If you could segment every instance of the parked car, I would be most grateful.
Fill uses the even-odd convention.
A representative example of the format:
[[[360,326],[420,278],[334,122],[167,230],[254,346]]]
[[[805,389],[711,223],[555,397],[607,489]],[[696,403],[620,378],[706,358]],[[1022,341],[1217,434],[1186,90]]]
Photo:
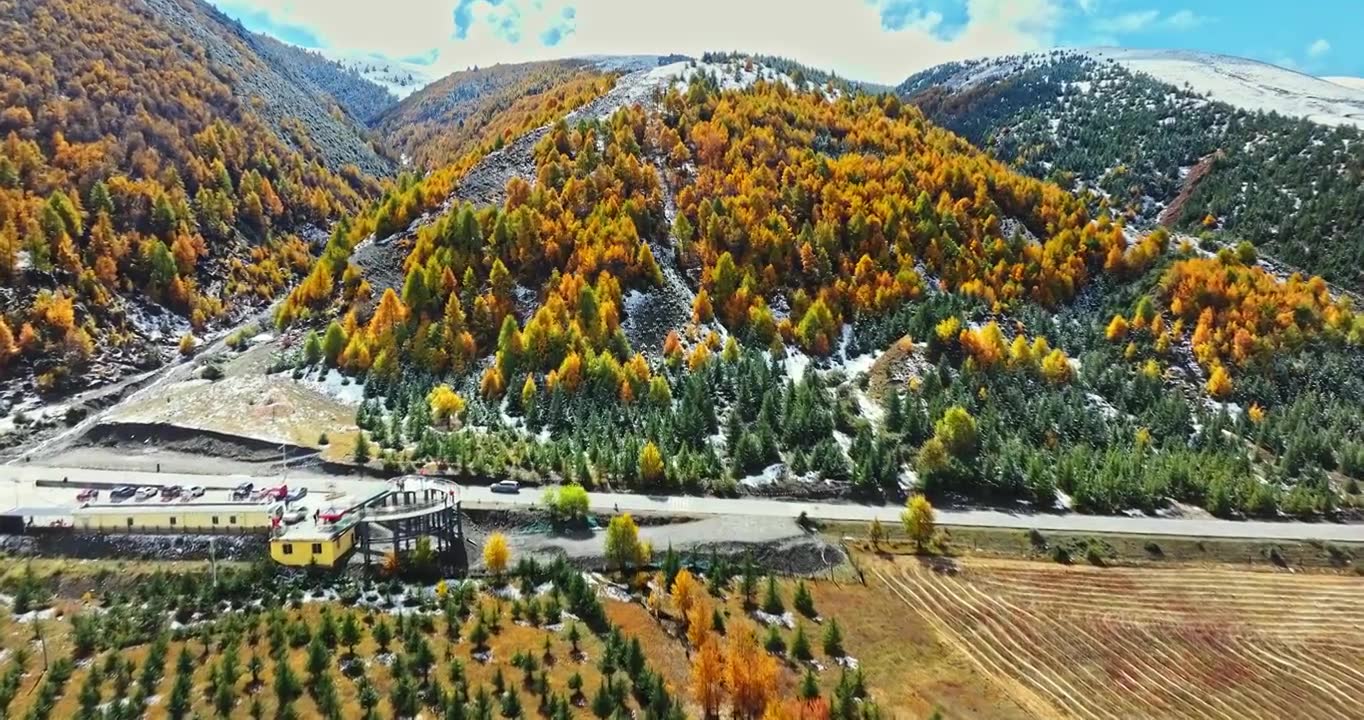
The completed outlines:
[[[492,484],[490,488],[491,492],[507,494],[514,494],[519,493],[519,482],[512,480],[503,480]]]
[[[143,486],[138,488],[135,494],[136,498],[140,500],[144,500],[149,499],[158,493],[158,488],[151,486]]]
[[[299,506],[283,514],[281,517],[282,522],[292,525],[300,522],[308,516],[308,508]]]
[[[307,495],[308,491],[306,487],[299,487],[286,495],[285,500],[292,503],[300,500]]]
[[[163,500],[169,500],[181,497],[184,491],[182,487],[178,485],[169,485],[161,488],[161,496]]]
[[[231,496],[233,500],[243,500],[251,497],[254,489],[254,483],[250,482],[243,482],[234,488]]]
[[[83,503],[97,500],[99,496],[99,491],[96,489],[87,488],[80,491],[76,497],[77,501]]]
[[[281,485],[276,487],[266,488],[260,491],[263,498],[273,500],[284,500],[288,494],[288,489],[287,485]]]
[[[110,491],[110,497],[114,499],[125,499],[134,496],[138,490],[134,486],[126,485],[122,486],[117,486]]]
[[[334,524],[340,521],[345,516],[345,511],[339,510],[333,508],[322,512],[319,517],[321,521]]]
[[[190,499],[202,497],[205,493],[205,489],[203,486],[195,485],[185,490]]]

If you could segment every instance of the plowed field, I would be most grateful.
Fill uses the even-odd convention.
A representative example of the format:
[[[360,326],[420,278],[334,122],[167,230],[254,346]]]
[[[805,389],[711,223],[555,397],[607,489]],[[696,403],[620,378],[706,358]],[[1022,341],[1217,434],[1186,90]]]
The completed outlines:
[[[876,559],[866,561],[868,583],[875,591],[892,593],[922,617],[945,644],[963,655],[997,687],[1034,716],[1110,720],[1137,718],[1364,718],[1364,579],[1357,576],[1298,574],[1191,568],[1090,568],[1007,561],[971,561],[945,566],[910,558]]]

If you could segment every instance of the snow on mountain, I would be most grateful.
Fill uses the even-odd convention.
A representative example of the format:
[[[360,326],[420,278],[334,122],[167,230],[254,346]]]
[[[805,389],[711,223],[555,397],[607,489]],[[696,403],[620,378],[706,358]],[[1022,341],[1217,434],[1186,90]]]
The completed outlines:
[[[1094,58],[1115,61],[1130,70],[1143,73],[1179,87],[1188,86],[1194,91],[1246,110],[1276,112],[1287,116],[1300,117],[1325,125],[1353,125],[1364,127],[1364,88],[1348,86],[1254,60],[1203,52],[1167,50],[1145,50],[1121,48],[1094,48],[1080,51]]]
[[[1329,76],[1320,78],[1331,83],[1352,89],[1364,90],[1364,78],[1345,76]]]
[[[370,54],[341,52],[320,50],[323,55],[349,69],[355,70],[364,78],[385,88],[400,99],[404,98],[435,80],[427,66],[409,62],[396,61]]]

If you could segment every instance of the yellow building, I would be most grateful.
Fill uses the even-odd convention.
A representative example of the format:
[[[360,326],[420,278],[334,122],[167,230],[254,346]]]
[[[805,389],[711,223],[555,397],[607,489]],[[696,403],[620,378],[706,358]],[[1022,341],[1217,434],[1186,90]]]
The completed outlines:
[[[271,511],[269,506],[253,503],[182,503],[154,504],[127,503],[114,505],[89,505],[72,510],[73,523],[76,528],[86,530],[156,533],[171,533],[185,531],[253,532],[267,530],[271,527]]]
[[[344,562],[355,543],[355,523],[351,521],[332,525],[304,523],[287,529],[270,540],[270,552],[272,559],[281,564],[302,567],[313,566],[329,568],[335,567]]]

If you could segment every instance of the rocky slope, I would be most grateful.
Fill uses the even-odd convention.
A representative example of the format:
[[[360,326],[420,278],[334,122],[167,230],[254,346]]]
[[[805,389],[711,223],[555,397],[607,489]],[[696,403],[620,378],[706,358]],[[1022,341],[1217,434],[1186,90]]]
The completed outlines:
[[[397,103],[399,98],[386,86],[370,79],[358,69],[328,58],[322,54],[284,43],[265,35],[253,34],[250,38],[255,49],[277,71],[302,87],[312,88],[317,97],[329,97],[357,122],[366,125]]]

